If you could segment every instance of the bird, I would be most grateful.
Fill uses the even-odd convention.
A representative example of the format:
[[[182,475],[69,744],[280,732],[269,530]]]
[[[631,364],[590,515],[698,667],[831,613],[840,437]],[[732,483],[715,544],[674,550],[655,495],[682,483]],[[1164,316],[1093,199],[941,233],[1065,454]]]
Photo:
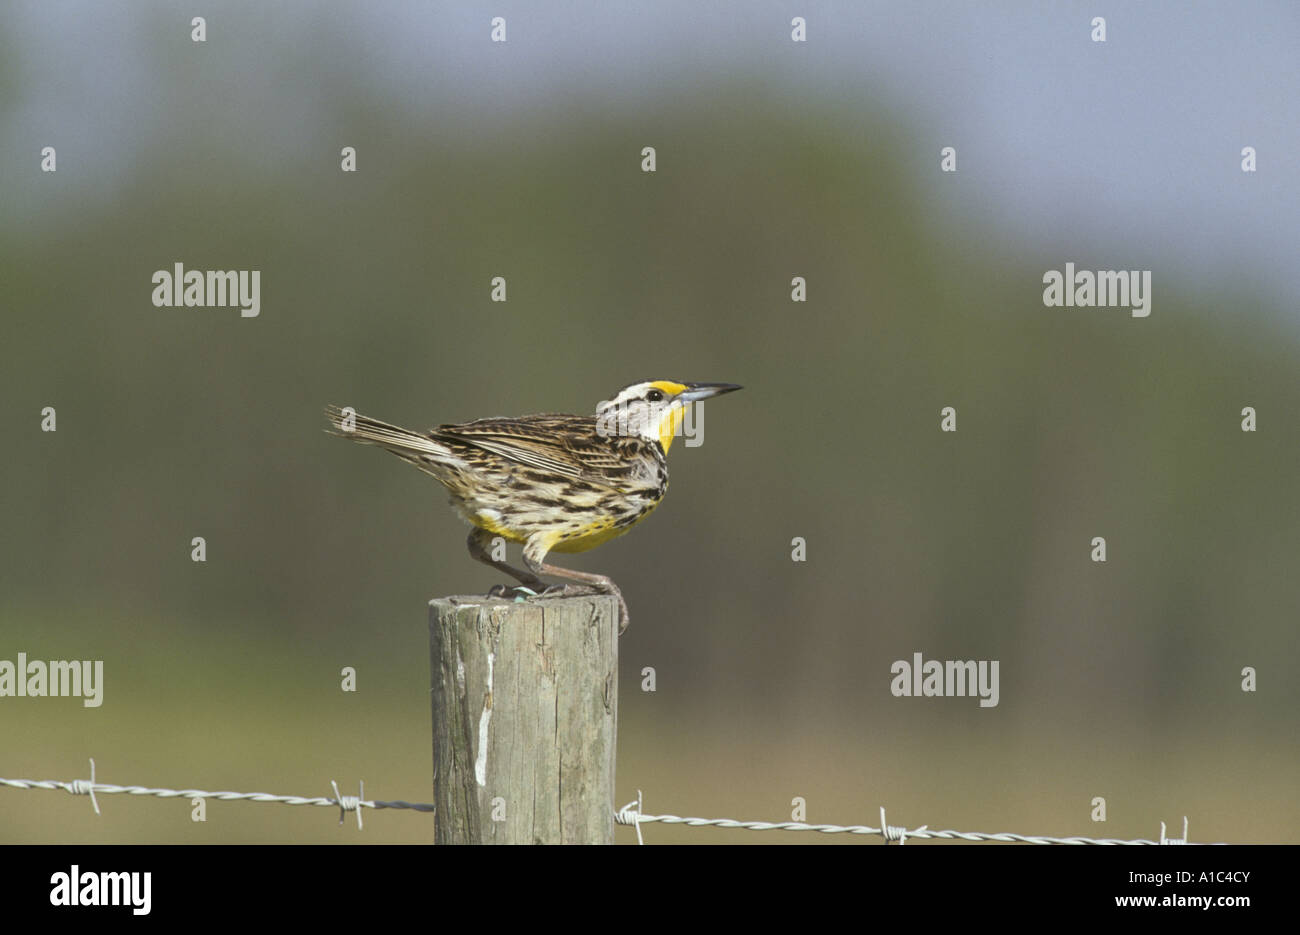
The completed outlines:
[[[618,599],[620,636],[628,627],[630,615],[621,591],[609,577],[556,566],[545,561],[548,554],[585,552],[627,532],[659,506],[668,488],[667,454],[690,404],[743,388],[735,384],[656,380],[633,383],[600,402],[591,416],[551,413],[488,418],[456,424],[441,424],[426,432],[412,431],[355,413],[353,408],[325,407],[332,434],[383,448],[433,476],[446,488],[452,509],[472,527],[466,544],[471,557],[517,579],[519,587],[495,586],[488,595],[522,597],[546,594],[608,593]],[[493,557],[490,546],[495,536],[522,545],[523,570]],[[577,586],[547,586],[542,575],[578,582]]]

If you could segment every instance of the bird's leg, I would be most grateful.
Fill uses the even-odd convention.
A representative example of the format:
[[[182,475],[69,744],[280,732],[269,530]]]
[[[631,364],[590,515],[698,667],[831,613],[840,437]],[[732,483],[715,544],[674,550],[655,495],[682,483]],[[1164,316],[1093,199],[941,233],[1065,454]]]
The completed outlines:
[[[541,593],[545,596],[571,597],[576,596],[588,596],[600,593],[607,593],[601,588],[593,585],[563,584],[551,584]]]
[[[470,554],[473,558],[509,575],[534,592],[539,593],[546,589],[546,584],[534,574],[516,568],[506,562],[493,559],[488,550],[491,544],[492,534],[486,530],[475,528],[468,537],[467,546]],[[489,596],[506,596],[519,590],[501,585],[494,585],[488,592]]]
[[[563,568],[547,564],[542,561],[546,551],[537,548],[530,542],[524,549],[523,558],[528,569],[536,575],[549,575],[579,582],[616,597],[619,609],[619,636],[627,629],[630,621],[627,605],[619,589],[612,580],[606,576]]]
[[[630,622],[628,609],[624,598],[616,584],[607,576],[577,571],[543,563],[536,566],[529,565],[538,573],[583,582],[584,586],[578,588],[568,585],[561,586],[561,595],[600,593],[605,593],[616,597],[619,609],[619,636],[626,630]]]

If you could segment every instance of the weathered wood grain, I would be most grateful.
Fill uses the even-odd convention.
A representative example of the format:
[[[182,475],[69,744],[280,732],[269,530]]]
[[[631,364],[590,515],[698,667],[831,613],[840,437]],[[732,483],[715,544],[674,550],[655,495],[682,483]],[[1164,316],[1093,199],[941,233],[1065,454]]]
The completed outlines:
[[[440,598],[430,603],[435,823],[435,843],[612,843],[617,709],[617,602],[608,595],[514,601],[471,596]]]

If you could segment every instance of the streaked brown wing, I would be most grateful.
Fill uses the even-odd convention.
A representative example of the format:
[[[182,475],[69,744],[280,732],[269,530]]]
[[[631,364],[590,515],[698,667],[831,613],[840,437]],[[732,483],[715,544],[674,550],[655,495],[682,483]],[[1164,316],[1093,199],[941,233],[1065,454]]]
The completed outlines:
[[[573,478],[608,486],[613,472],[624,473],[627,465],[608,440],[596,434],[594,418],[559,414],[540,414],[516,418],[490,418],[462,424],[437,426],[432,433],[433,437],[443,441],[471,445],[521,464]]]

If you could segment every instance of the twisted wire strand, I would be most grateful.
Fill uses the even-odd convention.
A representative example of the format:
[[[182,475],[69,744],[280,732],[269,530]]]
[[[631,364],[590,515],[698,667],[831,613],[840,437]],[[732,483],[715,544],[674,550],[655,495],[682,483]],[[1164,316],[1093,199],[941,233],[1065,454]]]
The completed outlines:
[[[1115,846],[1187,844],[1187,822],[1184,818],[1183,838],[1168,838],[1162,822],[1160,840],[1099,838],[1080,836],[1059,837],[1010,833],[965,832],[953,830],[932,830],[924,825],[914,829],[887,824],[883,807],[880,826],[820,824],[792,821],[774,822],[643,814],[639,790],[637,799],[617,811],[613,817],[616,824],[634,827],[639,843],[644,843],[640,826],[651,823],[759,831],[783,831],[882,836],[888,842],[905,843],[907,839],[956,839],[977,842],[999,842],[1047,845],[1090,845]],[[361,827],[361,809],[390,809],[432,813],[437,810],[433,804],[402,801],[365,800],[363,783],[358,796],[342,795],[333,781],[334,797],[285,795],[260,792],[210,791],[195,789],[174,789],[95,782],[93,759],[90,780],[57,781],[0,778],[0,786],[21,789],[61,790],[74,795],[88,795],[99,813],[96,794],[121,794],[162,798],[211,799],[221,801],[247,801],[291,805],[339,808],[341,823],[346,812],[354,812]]]
[[[0,778],[0,785],[20,789],[62,790],[75,795],[118,794],[164,798],[196,798],[226,801],[249,801],[296,805],[342,808],[346,811],[355,811],[359,808],[412,810],[422,812],[435,812],[435,806],[427,803],[412,803],[400,800],[391,801],[367,800],[355,796],[313,797],[256,792],[212,791],[193,789],[178,790],[134,785],[125,786],[82,780],[68,782],[49,780],[42,781]]]
[[[966,832],[951,830],[932,830],[925,826],[912,829],[886,824],[881,808],[882,826],[818,824],[791,821],[785,822],[743,821],[725,818],[715,819],[669,815],[647,815],[640,812],[640,798],[618,810],[615,816],[616,824],[636,827],[640,841],[640,825],[651,823],[678,824],[694,827],[712,827],[761,831],[777,830],[788,831],[810,831],[828,834],[881,835],[885,840],[903,842],[909,839],[957,839],[979,842],[999,842],[1047,845],[1081,845],[1126,846],[1171,844],[1187,844],[1187,839],[1166,839],[1162,825],[1162,840],[1099,838],[1080,836],[1059,837],[1005,833]]]

